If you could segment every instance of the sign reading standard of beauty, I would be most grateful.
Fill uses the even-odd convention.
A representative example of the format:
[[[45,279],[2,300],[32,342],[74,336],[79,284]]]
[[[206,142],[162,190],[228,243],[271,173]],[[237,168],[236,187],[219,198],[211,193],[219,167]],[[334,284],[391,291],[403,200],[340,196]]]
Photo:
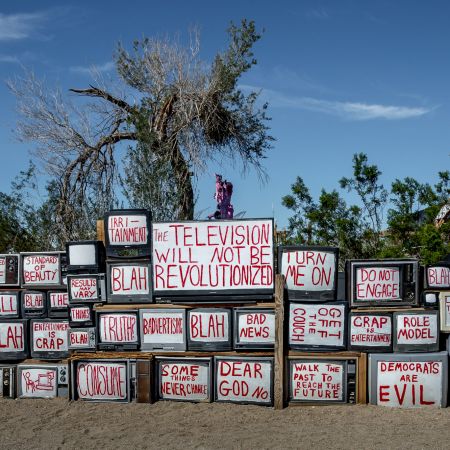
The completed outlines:
[[[273,219],[256,219],[254,220],[234,220],[157,223],[153,223],[153,266],[154,292],[161,295],[201,293],[199,294],[218,293],[224,294],[272,292],[274,283],[273,250]]]

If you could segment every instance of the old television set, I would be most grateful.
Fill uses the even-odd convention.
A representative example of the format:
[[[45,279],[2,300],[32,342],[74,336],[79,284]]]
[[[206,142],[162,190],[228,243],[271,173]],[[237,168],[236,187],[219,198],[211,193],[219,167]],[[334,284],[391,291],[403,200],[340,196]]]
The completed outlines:
[[[143,209],[117,209],[106,213],[104,217],[104,222],[106,246],[106,253],[107,257],[126,257],[124,258],[136,257],[149,258],[151,254],[151,214],[149,210]]]
[[[421,305],[425,308],[438,308],[439,306],[439,298],[440,292],[438,291],[430,291],[424,290],[421,295]]]
[[[20,253],[22,274],[21,279],[21,284],[22,288],[46,289],[65,288],[64,278],[67,269],[65,252],[57,251],[49,252],[28,252]]]
[[[106,256],[105,247],[103,241],[93,240],[86,240],[82,241],[70,241],[66,243],[67,269],[69,273],[105,273],[105,266]]]
[[[43,291],[25,290],[21,292],[21,309],[23,318],[43,318],[47,317],[48,313],[47,304],[46,292]]]
[[[188,344],[188,350],[193,351],[227,351],[232,349],[232,313],[231,309],[221,308],[193,308],[188,311],[188,324],[187,328]]]
[[[16,361],[26,359],[29,353],[28,326],[28,321],[24,319],[0,319],[0,360],[5,361]]]
[[[209,357],[186,358],[182,357],[157,357],[155,358],[156,370],[156,396],[158,400],[186,401],[193,402],[211,402],[213,398],[212,387],[212,370],[213,359]]]
[[[20,291],[16,290],[9,290],[7,291],[0,291],[0,319],[9,318],[21,318],[20,307]]]
[[[161,222],[152,224],[152,234],[153,292],[156,303],[255,303],[256,301],[273,300],[275,270],[274,269],[273,219],[241,219],[237,220]]]
[[[0,287],[20,287],[20,254],[0,254]]]
[[[378,352],[388,352],[392,351],[393,322],[392,313],[386,312],[364,312],[352,311],[349,316],[348,349],[355,351]]]
[[[426,265],[424,268],[424,288],[432,290],[450,290],[450,261],[443,261],[435,264]]]
[[[63,359],[69,357],[68,338],[68,334],[69,324],[68,320],[60,319],[32,319],[30,322],[30,335],[31,357],[33,358],[46,360],[55,359]]]
[[[369,403],[380,406],[409,408],[418,407],[447,407],[447,390],[448,356],[447,352],[403,354],[398,353],[382,354],[370,354],[368,362],[368,377]]]
[[[273,406],[273,383],[274,361],[273,357],[237,357],[218,356],[214,358],[215,364],[215,402],[223,402],[247,404],[254,404],[268,406]]]
[[[16,374],[17,366],[14,364],[0,364],[0,398],[8,398],[12,399],[16,398]]]
[[[69,302],[67,289],[63,291],[61,290],[56,291],[51,289],[47,294],[48,318],[68,318],[68,306]]]
[[[428,310],[424,311],[415,311],[395,312],[393,316],[393,348],[394,352],[434,352],[439,350],[439,316],[437,310]]]
[[[440,330],[443,332],[450,332],[450,291],[443,291],[439,293],[439,299],[440,321]]]
[[[96,351],[96,331],[95,327],[87,327],[85,328],[69,328],[68,332],[69,334],[69,350]]]
[[[25,363],[17,365],[17,394],[18,398],[45,398],[68,397],[69,391],[68,386],[69,380],[68,365],[63,363],[53,364],[44,364],[36,363],[32,364]]]
[[[69,307],[69,327],[90,327],[95,325],[95,317],[93,309],[91,305],[87,304],[80,304],[76,305],[72,303]]]
[[[352,359],[303,357],[299,357],[288,358],[288,399],[289,403],[323,404],[356,403],[357,375],[357,359]],[[312,383],[305,380],[330,380],[326,382]]]
[[[150,303],[153,301],[152,297],[151,274],[151,265],[149,260],[126,260],[121,261],[107,261],[107,276],[108,280],[107,287],[107,299],[108,303]]]
[[[109,311],[101,311],[95,310],[97,327],[97,344],[98,350],[126,351],[133,350],[138,350],[140,345],[139,330],[139,315],[137,310]]]
[[[310,351],[322,351],[345,350],[347,347],[347,302],[335,301],[336,302],[319,303],[307,303],[289,302],[288,338],[289,348],[293,350]]]
[[[377,307],[394,306],[418,306],[419,302],[419,286],[420,282],[419,277],[419,262],[415,259],[382,259],[378,260],[348,260],[346,264],[347,282],[347,296],[350,303],[350,307],[360,307],[373,306]]]
[[[140,332],[141,348],[142,351],[185,351],[187,347],[186,330],[186,309],[167,309],[139,309]]]
[[[272,308],[250,308],[242,307],[233,309],[234,350],[269,350],[274,348],[275,340],[275,310]]]
[[[106,302],[106,289],[105,274],[69,274],[67,277],[67,287],[69,303],[97,303]]]
[[[339,255],[339,249],[335,247],[305,246],[280,246],[278,249],[278,265],[280,273],[284,275],[286,286],[288,299],[291,301],[332,301],[337,299],[337,286]]]

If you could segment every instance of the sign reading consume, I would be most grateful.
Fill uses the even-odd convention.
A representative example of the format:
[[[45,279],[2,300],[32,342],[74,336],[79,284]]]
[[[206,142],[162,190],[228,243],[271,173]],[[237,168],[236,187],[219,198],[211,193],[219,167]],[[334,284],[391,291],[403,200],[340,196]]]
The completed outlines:
[[[162,294],[192,292],[220,292],[273,290],[274,280],[273,253],[273,221],[269,219],[256,220],[188,222],[172,223],[154,223],[153,228],[153,264],[154,292]]]

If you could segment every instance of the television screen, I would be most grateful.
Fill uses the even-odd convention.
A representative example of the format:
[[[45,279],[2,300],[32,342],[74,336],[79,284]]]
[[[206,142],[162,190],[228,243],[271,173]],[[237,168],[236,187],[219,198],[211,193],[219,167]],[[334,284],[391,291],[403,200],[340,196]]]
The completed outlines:
[[[69,328],[68,332],[69,334],[69,350],[70,350],[96,351],[96,329],[93,327],[88,327],[86,328]]]
[[[104,274],[92,274],[74,275],[72,274],[67,276],[69,303],[97,303],[106,301],[106,297],[105,278]]]
[[[31,364],[25,363],[17,365],[18,395],[19,398],[43,398],[68,397],[68,369],[67,364]]]
[[[270,308],[233,308],[234,338],[234,349],[273,349],[275,342],[275,310]]]
[[[15,291],[0,291],[0,319],[7,318],[20,318],[20,291]]]
[[[158,301],[187,302],[248,301],[272,298],[274,286],[273,235],[273,219],[248,219],[238,220],[167,222],[153,223],[153,272],[154,292]]]
[[[440,330],[444,332],[450,332],[450,291],[444,291],[439,293],[439,298],[440,320]]]
[[[230,309],[212,308],[196,308],[188,311],[188,350],[214,351],[232,350],[232,318]]]
[[[130,402],[130,362],[126,359],[115,360],[109,359],[88,359],[86,360],[72,360],[71,365],[71,399],[78,400],[102,402],[108,401],[119,402]]]
[[[426,310],[428,311],[402,312],[395,312],[393,317],[394,323],[394,335],[393,348],[394,352],[431,352],[439,350],[439,331],[438,310]]]
[[[21,360],[28,357],[28,345],[27,320],[15,319],[2,319],[0,322],[0,360]]]
[[[325,351],[345,349],[347,345],[347,307],[345,302],[330,302],[321,304],[305,303],[297,303],[291,302],[289,305],[289,316],[288,331],[289,347],[294,350]]]
[[[425,266],[425,287],[429,289],[446,290],[450,289],[450,262],[443,262],[432,265]]]
[[[91,305],[82,304],[80,305],[69,305],[69,326],[71,327],[94,326],[95,324],[94,313]]]
[[[419,302],[419,267],[418,260],[414,259],[405,259],[399,260],[388,259],[384,260],[348,260],[346,266],[348,295],[350,303],[350,307],[369,306],[418,306]]]
[[[20,287],[20,254],[0,254],[0,287]]]
[[[279,270],[285,277],[288,299],[305,301],[310,300],[319,300],[323,301],[336,300],[337,296],[337,282],[339,249],[335,247],[291,246],[280,246],[278,251],[279,265]]]
[[[68,331],[69,325],[68,320],[44,319],[42,320],[34,319],[30,321],[31,337],[31,354],[32,358],[43,359],[63,359],[69,357],[68,340]]]
[[[349,333],[348,346],[349,350],[377,352],[387,352],[392,351],[392,314],[387,312],[386,313],[376,312],[351,312],[349,316]]]
[[[121,351],[132,350],[138,350],[140,343],[139,334],[138,311],[113,311],[109,312],[103,311],[96,311],[97,334],[97,344],[99,350],[117,350]]]
[[[151,278],[150,280],[151,268],[150,260],[131,260],[120,262],[107,262],[108,286],[107,299],[108,303],[152,303],[152,299]]]
[[[264,405],[269,406],[273,405],[273,365],[274,361],[272,357],[218,357],[213,358],[215,359],[215,401],[220,402],[226,402]]]
[[[300,358],[289,359],[289,373],[288,394],[289,402],[296,403],[348,403],[350,400],[350,391],[355,389],[356,364],[355,360],[324,359]]]
[[[185,351],[187,346],[186,339],[186,309],[139,309],[140,320],[141,350],[156,351],[154,350],[173,351]]]
[[[41,291],[22,291],[21,296],[21,302],[22,318],[42,318],[47,317],[47,308],[46,293]]]
[[[423,291],[422,294],[421,299],[422,297],[421,305],[426,308],[435,308],[439,306],[439,296],[440,292],[438,291]]]
[[[163,400],[168,400],[198,402],[208,402],[212,401],[212,358],[177,358],[155,357],[157,390],[158,399]]]
[[[47,291],[48,305],[48,317],[53,318],[64,318],[68,317],[68,294],[67,290],[65,291]]]
[[[151,253],[151,232],[150,234],[151,218],[150,211],[143,209],[124,209],[120,210],[113,210],[105,214],[104,221],[106,245],[106,253],[108,257],[150,257]]]
[[[65,260],[65,252],[29,252],[27,253],[21,253],[22,277],[22,288],[28,288],[51,289],[57,287],[65,288],[63,281],[63,264]]]
[[[72,241],[66,243],[66,248],[68,271],[72,273],[76,272],[89,273],[104,273],[105,269],[105,248],[102,241],[92,241]]]
[[[382,406],[407,408],[416,407],[447,407],[447,386],[448,356],[446,352],[423,354],[369,354],[368,374],[369,403]]]

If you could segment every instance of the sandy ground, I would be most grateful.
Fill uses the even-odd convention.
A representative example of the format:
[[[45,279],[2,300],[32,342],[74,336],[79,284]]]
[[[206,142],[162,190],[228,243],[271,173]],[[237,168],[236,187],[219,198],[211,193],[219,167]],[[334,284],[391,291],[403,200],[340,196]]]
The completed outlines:
[[[405,410],[368,406],[351,406],[291,407],[281,411],[275,411],[271,408],[225,404],[196,404],[169,402],[159,402],[152,405],[138,404],[89,404],[81,402],[69,403],[63,400],[0,400],[0,448],[86,448],[197,448],[201,449],[216,448],[251,449],[282,448],[328,448],[388,449],[397,448],[450,448],[450,409],[427,409]]]

